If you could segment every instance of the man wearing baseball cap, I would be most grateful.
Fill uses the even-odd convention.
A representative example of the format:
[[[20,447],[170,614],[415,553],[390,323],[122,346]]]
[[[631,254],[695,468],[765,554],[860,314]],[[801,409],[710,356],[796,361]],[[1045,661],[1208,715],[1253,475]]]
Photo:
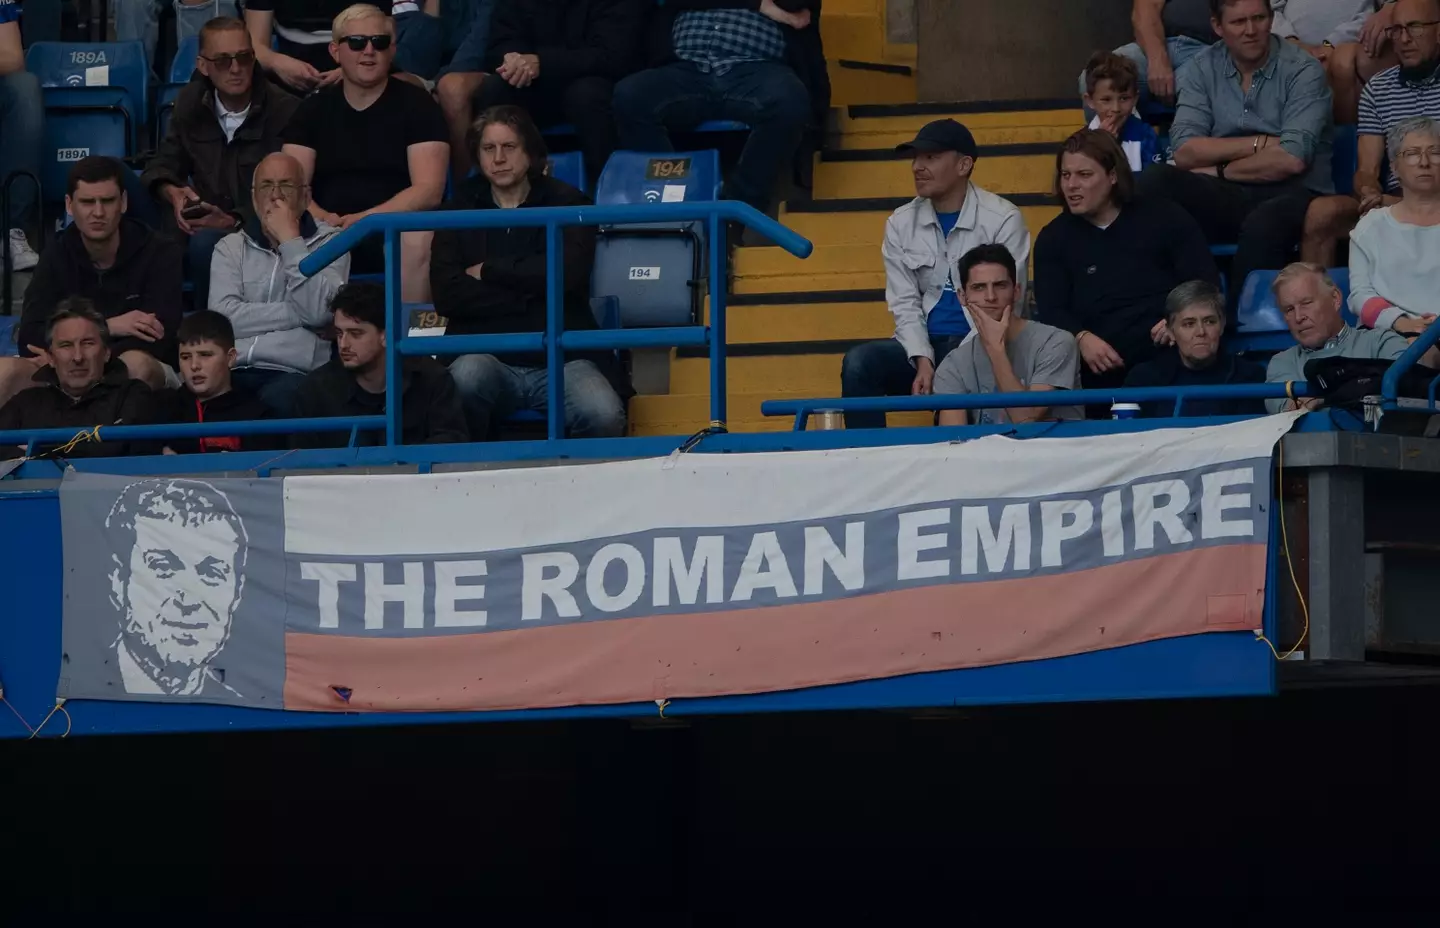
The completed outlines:
[[[959,258],[979,244],[1001,244],[1013,255],[1023,284],[1031,240],[1020,211],[1014,204],[971,183],[970,179],[979,151],[971,131],[948,117],[924,125],[913,141],[897,146],[896,153],[911,158],[917,197],[894,212],[887,221],[882,251],[886,270],[886,301],[897,323],[894,338],[862,344],[847,352],[842,367],[842,396],[849,397],[931,394],[935,366],[972,331],[972,323],[957,287]],[[846,428],[876,428],[885,426],[884,413],[846,413]]]

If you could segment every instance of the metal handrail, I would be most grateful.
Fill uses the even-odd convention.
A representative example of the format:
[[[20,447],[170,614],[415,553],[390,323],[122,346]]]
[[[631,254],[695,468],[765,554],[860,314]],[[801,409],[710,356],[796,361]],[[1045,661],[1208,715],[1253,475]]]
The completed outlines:
[[[1440,325],[1430,325],[1417,337],[1412,341],[1407,349],[1386,371],[1382,379],[1382,409],[1396,409],[1400,382],[1404,374],[1417,364],[1426,352],[1440,341]],[[1432,409],[1435,405],[1435,380],[1431,381],[1429,392],[1429,402]]]
[[[810,415],[818,411],[857,412],[894,412],[933,411],[984,408],[1032,407],[1038,405],[1086,405],[1119,402],[1134,403],[1173,400],[1175,404],[1174,415],[1179,417],[1185,401],[1207,399],[1267,399],[1309,396],[1308,382],[1303,381],[1252,384],[1138,387],[1112,389],[1085,389],[1057,391],[977,394],[941,394],[916,396],[831,398],[763,401],[761,411],[764,416],[795,415],[795,430],[804,430]]]
[[[269,419],[248,421],[98,426],[97,441],[140,441],[252,435],[350,431],[354,433],[363,430],[377,430],[385,427],[386,421],[383,416],[278,419]],[[0,447],[24,445],[31,454],[36,444],[66,443],[94,429],[67,427],[24,430],[0,431]]]
[[[401,404],[395,394],[401,375],[402,356],[545,351],[547,366],[547,438],[556,441],[564,437],[564,349],[615,349],[685,345],[710,347],[711,424],[724,424],[726,417],[725,285],[726,272],[725,222],[735,222],[758,231],[778,246],[803,259],[814,250],[811,241],[744,203],[723,200],[706,202],[559,207],[512,210],[469,210],[373,214],[336,235],[300,263],[300,271],[307,276],[317,273],[374,234],[384,235],[388,332],[406,333],[400,285],[400,236],[402,232],[494,228],[542,227],[546,230],[547,332],[456,336],[399,337],[388,340],[387,363],[386,445],[401,443]],[[612,225],[706,221],[709,245],[710,325],[627,331],[565,332],[563,316],[563,269],[561,228],[576,225]]]

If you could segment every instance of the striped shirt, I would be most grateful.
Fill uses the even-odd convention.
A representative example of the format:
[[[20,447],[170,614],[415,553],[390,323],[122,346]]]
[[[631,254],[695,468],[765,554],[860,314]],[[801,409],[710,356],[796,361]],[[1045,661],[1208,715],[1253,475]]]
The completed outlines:
[[[678,14],[673,29],[672,36],[676,57],[693,63],[703,72],[724,76],[735,64],[748,61],[781,60],[785,57],[786,41],[780,25],[757,12],[740,9],[719,9],[706,11],[691,11]]]
[[[1421,116],[1440,118],[1440,65],[1428,77],[1414,81],[1408,81],[1402,78],[1400,66],[1395,66],[1376,75],[1364,85],[1359,103],[1358,134],[1363,135],[1376,135],[1384,137],[1388,130],[1404,119]],[[1385,183],[1388,192],[1399,192],[1399,180],[1392,167],[1387,168]]]

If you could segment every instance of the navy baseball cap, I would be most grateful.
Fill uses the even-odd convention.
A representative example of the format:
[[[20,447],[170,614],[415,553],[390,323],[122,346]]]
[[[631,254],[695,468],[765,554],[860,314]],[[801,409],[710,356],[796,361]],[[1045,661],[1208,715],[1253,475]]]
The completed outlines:
[[[946,118],[930,122],[921,128],[914,140],[897,146],[895,151],[899,154],[932,153],[947,151],[953,151],[978,159],[978,148],[971,132],[962,124],[953,119]]]

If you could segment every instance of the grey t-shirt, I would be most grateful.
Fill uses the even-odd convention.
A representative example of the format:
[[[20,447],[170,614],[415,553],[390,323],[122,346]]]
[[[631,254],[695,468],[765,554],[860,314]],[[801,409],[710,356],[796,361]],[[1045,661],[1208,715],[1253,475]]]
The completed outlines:
[[[1074,337],[1061,329],[1032,321],[1027,323],[1006,346],[1006,352],[1016,376],[1025,387],[1042,384],[1062,389],[1079,388],[1079,353]],[[998,392],[992,365],[977,335],[972,335],[948,354],[935,372],[932,389],[935,394],[981,394]],[[999,424],[1007,422],[1002,410],[970,409],[970,422],[980,424]],[[1077,406],[1051,406],[1048,417],[1052,419],[1084,419],[1083,410]],[[1047,395],[1042,402],[1053,399]]]
[[[1166,36],[1186,36],[1208,44],[1213,44],[1217,39],[1211,24],[1211,17],[1208,0],[1166,0],[1161,15]]]

